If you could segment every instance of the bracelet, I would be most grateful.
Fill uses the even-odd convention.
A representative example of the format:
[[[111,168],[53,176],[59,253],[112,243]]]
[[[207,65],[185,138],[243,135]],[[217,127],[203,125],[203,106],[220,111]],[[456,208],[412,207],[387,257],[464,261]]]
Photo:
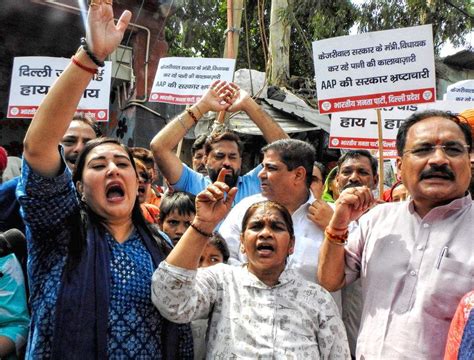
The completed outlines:
[[[98,69],[91,68],[84,65],[79,62],[75,57],[73,55],[71,59],[73,64],[74,64],[83,70],[91,74],[95,75],[98,73]]]
[[[203,236],[209,238],[213,236],[213,233],[207,233],[200,229],[193,223],[191,223],[190,226],[191,227],[197,232]]]
[[[89,47],[85,38],[83,36],[80,41],[82,46],[82,47],[90,59],[99,67],[103,67],[105,66],[105,62],[98,59],[92,52]]]
[[[342,235],[338,235],[331,233],[326,227],[325,232],[325,238],[332,243],[338,245],[343,246],[347,244],[348,234],[348,230],[346,230]]]
[[[186,132],[190,131],[189,130],[185,125],[182,118],[182,114],[181,114],[177,116],[177,119]]]
[[[198,120],[194,113],[189,109],[191,108],[186,108],[186,111],[190,116],[193,120],[196,125],[198,122]]]
[[[195,104],[194,105],[200,114],[200,117],[203,117],[204,115],[198,106],[197,103]]]

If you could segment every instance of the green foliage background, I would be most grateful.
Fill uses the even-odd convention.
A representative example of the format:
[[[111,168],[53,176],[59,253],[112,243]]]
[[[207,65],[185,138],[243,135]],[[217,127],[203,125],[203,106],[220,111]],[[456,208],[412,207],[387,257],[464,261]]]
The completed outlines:
[[[349,0],[309,0],[303,1],[291,0],[287,8],[282,11],[280,16],[291,25],[290,64],[291,75],[313,78],[314,74],[311,51],[311,42],[315,40],[347,35],[353,26],[358,26],[359,32],[365,32],[428,24],[433,24],[435,50],[437,54],[448,39],[456,46],[465,45],[465,37],[473,28],[473,7],[472,0],[368,0],[355,4]],[[187,0],[168,21],[166,31],[166,39],[169,44],[169,55],[176,56],[222,57],[226,25],[226,8],[227,4],[225,0]],[[265,71],[265,59],[262,38],[268,36],[271,0],[249,0],[244,2],[244,11],[241,25],[243,30],[239,39],[239,50],[236,69],[249,67],[261,71]],[[265,34],[260,31],[258,11],[259,7],[264,10],[262,14]]]

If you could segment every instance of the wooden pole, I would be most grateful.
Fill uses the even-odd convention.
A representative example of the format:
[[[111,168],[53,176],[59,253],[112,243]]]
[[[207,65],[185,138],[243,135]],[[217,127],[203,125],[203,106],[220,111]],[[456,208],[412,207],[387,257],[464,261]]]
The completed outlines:
[[[380,109],[376,109],[377,116],[378,136],[378,149],[379,155],[378,159],[379,177],[379,199],[383,199],[384,185],[384,167],[383,144],[382,121],[381,111]]]
[[[227,30],[227,35],[226,40],[227,38],[227,58],[235,58],[234,48],[233,35],[234,22],[233,15],[233,8],[234,4],[233,0],[228,0],[227,3],[227,25],[228,23]]]
[[[243,5],[243,0],[227,0],[227,30],[225,46],[224,53],[225,58],[235,59],[238,51],[239,35],[238,33],[235,33],[235,29],[240,27],[242,15]],[[225,120],[225,111],[218,113],[216,121],[221,124],[223,124]]]

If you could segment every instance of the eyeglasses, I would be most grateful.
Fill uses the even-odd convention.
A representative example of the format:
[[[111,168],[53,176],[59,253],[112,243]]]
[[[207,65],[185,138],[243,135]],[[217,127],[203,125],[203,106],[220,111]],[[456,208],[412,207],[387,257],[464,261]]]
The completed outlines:
[[[445,154],[449,157],[452,158],[461,156],[465,154],[469,151],[470,146],[465,144],[453,143],[455,144],[443,145],[430,145],[422,146],[411,149],[405,150],[402,154],[410,153],[415,156],[419,158],[425,158],[433,154],[438,148],[442,149]]]

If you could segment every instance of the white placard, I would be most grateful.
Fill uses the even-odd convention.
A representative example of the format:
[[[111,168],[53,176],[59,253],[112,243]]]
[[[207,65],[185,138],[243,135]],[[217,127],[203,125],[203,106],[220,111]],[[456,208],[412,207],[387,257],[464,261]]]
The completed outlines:
[[[209,58],[192,58],[170,57],[168,58],[161,58],[158,66],[149,101],[152,102],[161,102],[184,105],[191,105],[198,101],[214,80],[232,81],[235,65],[235,59]]]
[[[313,42],[313,55],[320,113],[332,113],[336,112],[407,105],[435,101],[435,74],[433,45],[431,24],[414,27],[366,33],[357,35],[338,37]]]
[[[474,108],[474,80],[464,80],[459,82],[458,82],[447,87],[447,91],[443,98],[446,100],[450,100],[458,102],[465,102],[469,104],[470,108]]]
[[[51,57],[15,57],[13,66],[9,100],[8,113],[7,117],[12,118],[32,118],[44,97],[48,92],[51,86],[70,62],[71,59]],[[97,121],[108,121],[109,117],[109,106],[111,79],[112,65],[110,61],[105,61],[105,67],[99,69],[99,73],[92,80],[85,91],[78,106],[77,113],[83,113],[88,115]]]
[[[329,143],[329,148],[350,149],[361,149],[374,150],[378,149],[378,138],[377,115],[376,111],[372,109],[336,113],[331,116],[331,123]],[[400,126],[407,118],[415,112],[430,109],[449,111],[457,113],[467,109],[466,105],[461,103],[450,101],[438,101],[434,103],[424,104],[415,104],[381,109],[382,121],[382,132],[384,156],[389,158],[397,156],[396,149],[396,137]]]

